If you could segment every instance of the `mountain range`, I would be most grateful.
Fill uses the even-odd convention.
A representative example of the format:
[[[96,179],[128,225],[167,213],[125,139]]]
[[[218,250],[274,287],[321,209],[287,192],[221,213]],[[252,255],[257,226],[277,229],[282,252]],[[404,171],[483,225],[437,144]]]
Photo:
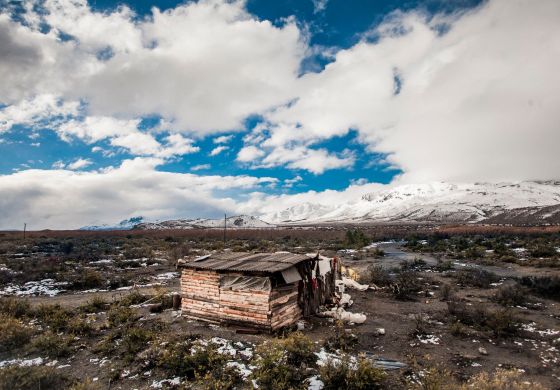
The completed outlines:
[[[482,183],[460,184],[437,182],[417,185],[409,184],[386,188],[337,203],[306,202],[276,212],[255,216],[243,215],[228,217],[226,221],[227,228],[271,228],[281,225],[301,225],[355,223],[478,223],[524,225],[531,224],[560,224],[560,181],[526,181],[514,183]],[[85,230],[138,229],[147,230],[213,228],[223,228],[225,219],[181,219],[153,222],[144,221],[141,216],[122,221],[116,226],[105,225],[84,227]]]
[[[491,183],[456,184],[440,182],[417,185],[407,184],[364,194],[357,199],[351,199],[338,204],[306,203],[294,206],[281,211],[261,216],[263,220],[276,224],[341,223],[387,222],[398,223],[474,223],[515,224],[553,224],[560,223],[560,182],[554,181],[541,182]]]

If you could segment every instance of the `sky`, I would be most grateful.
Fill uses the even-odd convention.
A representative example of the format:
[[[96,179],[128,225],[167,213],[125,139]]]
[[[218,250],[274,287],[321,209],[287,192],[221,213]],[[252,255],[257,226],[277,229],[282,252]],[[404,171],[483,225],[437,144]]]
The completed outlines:
[[[0,229],[20,229],[24,222],[32,229],[71,229],[141,216],[149,220],[221,216],[225,213],[260,215],[308,202],[326,204],[359,198],[362,194],[402,184],[438,181],[463,182],[490,182],[558,179],[560,170],[560,3],[556,0],[275,0],[124,1],[102,0],[0,0]]]

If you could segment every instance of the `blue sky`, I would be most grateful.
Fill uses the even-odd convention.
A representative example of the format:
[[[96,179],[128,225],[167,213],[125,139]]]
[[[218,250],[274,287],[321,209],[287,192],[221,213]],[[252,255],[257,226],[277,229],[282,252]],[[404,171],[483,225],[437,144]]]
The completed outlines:
[[[35,220],[40,227],[78,227],[83,224],[110,222],[140,214],[152,219],[217,216],[224,212],[266,215],[306,202],[325,204],[360,198],[364,193],[395,185],[433,181],[504,181],[554,178],[559,170],[554,141],[558,135],[556,105],[557,53],[545,54],[557,45],[557,1],[544,0],[536,5],[528,0],[400,0],[372,1],[360,0],[196,1],[28,0],[0,6],[0,117],[0,162],[1,228],[10,227],[21,219]],[[53,206],[63,197],[71,210]]]
[[[321,7],[318,2],[294,0],[274,1],[251,0],[246,3],[247,12],[262,20],[268,20],[279,26],[285,24],[285,18],[295,17],[298,24],[309,29],[309,46],[327,47],[336,50],[348,48],[360,41],[366,31],[373,29],[395,10],[419,10],[429,13],[452,12],[477,6],[481,1],[467,1],[419,0],[413,1],[391,0],[387,1],[339,0],[324,1]],[[193,167],[210,166],[196,171],[206,174],[235,175],[247,173],[258,176],[270,176],[284,180],[300,176],[304,180],[289,188],[279,186],[268,191],[294,192],[311,190],[342,189],[357,180],[384,183],[389,183],[401,170],[381,162],[385,155],[368,151],[351,130],[346,134],[318,143],[316,147],[323,147],[330,151],[339,152],[348,149],[355,153],[356,160],[353,166],[330,170],[317,174],[300,169],[287,169],[283,167],[255,168],[248,169],[246,164],[235,163],[236,152],[243,146],[243,131],[250,131],[259,120],[258,116],[247,118],[241,132],[234,133],[226,151],[216,156],[208,156],[214,146],[213,140],[214,136],[197,138],[195,144],[200,147],[200,152],[176,157],[157,169],[188,173]],[[8,174],[13,171],[27,168],[48,169],[59,161],[70,163],[78,159],[88,159],[91,163],[87,168],[96,169],[111,165],[118,165],[122,160],[132,158],[132,154],[123,149],[115,150],[115,155],[106,156],[90,151],[94,146],[107,146],[106,142],[84,143],[74,139],[69,142],[64,141],[48,130],[52,128],[47,120],[37,127],[15,126],[10,133],[4,136],[0,148],[0,173]],[[98,0],[89,2],[93,11],[109,13],[123,5],[130,7],[136,14],[136,18],[140,19],[151,16],[153,6],[163,11],[172,9],[185,3],[184,1],[124,1]],[[319,54],[304,58],[301,65],[301,73],[319,71],[333,59]],[[152,118],[139,116],[146,121],[146,129],[150,129],[150,125],[158,122]]]

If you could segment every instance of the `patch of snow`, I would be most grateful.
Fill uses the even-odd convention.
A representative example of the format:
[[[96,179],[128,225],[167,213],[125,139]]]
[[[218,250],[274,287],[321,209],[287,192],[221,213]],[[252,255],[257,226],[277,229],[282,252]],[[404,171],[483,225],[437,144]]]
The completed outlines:
[[[161,389],[165,385],[176,386],[180,385],[181,381],[181,377],[173,377],[175,378],[168,379],[164,379],[160,381],[158,381],[154,380],[150,386],[152,388]]]
[[[26,367],[42,365],[44,361],[44,359],[40,357],[32,359],[14,359],[10,360],[0,361],[0,368],[16,365],[22,367]]]
[[[168,280],[175,279],[179,277],[179,273],[177,272],[169,272],[165,273],[159,274],[155,276],[155,279],[160,280]]]
[[[59,288],[70,284],[67,282],[57,282],[53,279],[44,279],[39,281],[31,281],[21,285],[9,284],[0,291],[0,295],[30,296],[44,295],[53,297],[66,290]]]
[[[324,386],[324,383],[317,377],[319,376],[313,376],[309,378],[308,379],[308,390],[322,390]]]
[[[440,338],[434,335],[417,335],[417,338],[421,343],[426,344],[439,345],[440,341]]]

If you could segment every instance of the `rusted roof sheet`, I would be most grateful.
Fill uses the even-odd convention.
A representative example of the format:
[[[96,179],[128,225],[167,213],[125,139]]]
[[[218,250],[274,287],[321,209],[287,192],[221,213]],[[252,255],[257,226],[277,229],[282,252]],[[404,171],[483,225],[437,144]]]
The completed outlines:
[[[267,253],[226,252],[226,253],[213,254],[206,258],[193,261],[183,262],[178,265],[181,267],[206,270],[225,271],[248,272],[259,273],[272,273],[285,270],[301,262],[311,260],[311,258],[305,255],[296,254],[285,252]]]

